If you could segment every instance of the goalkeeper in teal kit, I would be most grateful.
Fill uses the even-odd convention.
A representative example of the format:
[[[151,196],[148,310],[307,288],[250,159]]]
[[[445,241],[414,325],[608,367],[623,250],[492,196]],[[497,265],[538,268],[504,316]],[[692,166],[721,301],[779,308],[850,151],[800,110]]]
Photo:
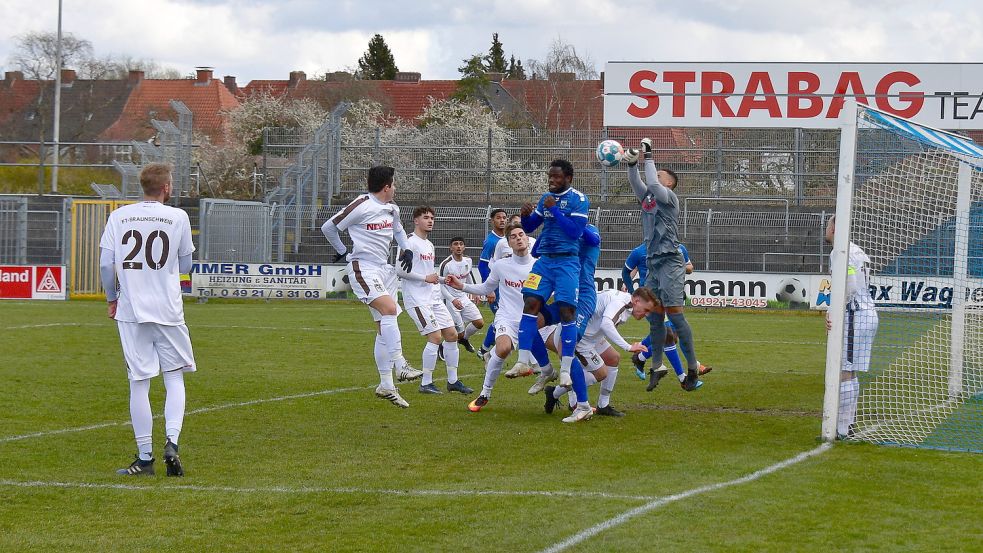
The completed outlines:
[[[543,195],[535,208],[530,204],[525,204],[521,211],[523,229],[530,232],[543,225],[536,247],[540,257],[533,266],[523,288],[524,304],[523,317],[520,323],[517,366],[526,367],[536,363],[531,351],[534,335],[538,335],[537,316],[551,294],[558,305],[561,322],[561,350],[560,385],[573,387],[575,391],[582,386],[586,394],[586,384],[582,371],[571,371],[577,337],[576,313],[580,275],[580,240],[588,221],[589,202],[586,195],[571,187],[574,166],[567,160],[556,160],[551,163],[548,173],[549,192]],[[585,401],[574,410],[577,420],[590,419],[590,406]]]

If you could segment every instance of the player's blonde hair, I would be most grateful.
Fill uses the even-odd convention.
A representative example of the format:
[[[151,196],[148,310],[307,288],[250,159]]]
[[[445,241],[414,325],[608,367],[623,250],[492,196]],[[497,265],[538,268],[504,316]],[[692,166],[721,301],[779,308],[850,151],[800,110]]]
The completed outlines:
[[[140,173],[140,182],[145,195],[155,197],[161,194],[164,187],[168,184],[172,182],[172,168],[171,164],[155,162],[144,166]]]
[[[647,287],[643,286],[636,288],[632,295],[634,297],[640,298],[644,301],[649,302],[655,305],[659,305],[659,301],[651,289]]]

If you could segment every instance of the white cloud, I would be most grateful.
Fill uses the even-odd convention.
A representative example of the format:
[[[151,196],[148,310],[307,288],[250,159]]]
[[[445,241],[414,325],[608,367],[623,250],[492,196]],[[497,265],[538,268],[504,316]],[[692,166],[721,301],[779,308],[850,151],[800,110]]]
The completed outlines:
[[[235,74],[242,84],[251,79],[279,79],[298,68],[311,74],[354,66],[374,33],[383,34],[402,70],[421,72],[426,79],[457,78],[462,59],[489,48],[492,34],[498,31],[506,52],[524,61],[542,57],[557,36],[594,60],[599,71],[607,60],[718,61],[967,61],[983,59],[983,23],[972,0],[927,3],[914,0],[826,0],[822,2],[767,0],[652,0],[642,4],[600,0],[434,0],[425,3],[389,0],[373,2],[297,0],[142,0],[134,3],[109,0],[65,0],[64,28],[92,42],[98,55],[117,54],[153,59],[189,74],[198,65],[214,66],[218,75]],[[0,1],[0,65],[5,65],[14,47],[14,35],[30,31],[56,29],[56,3],[31,0]]]

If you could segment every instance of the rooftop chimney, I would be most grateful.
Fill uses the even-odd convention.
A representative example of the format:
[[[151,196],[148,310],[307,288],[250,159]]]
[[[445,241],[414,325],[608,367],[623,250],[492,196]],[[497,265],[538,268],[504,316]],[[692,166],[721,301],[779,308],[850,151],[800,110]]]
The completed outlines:
[[[20,71],[6,71],[4,78],[4,82],[8,87],[12,86],[13,82],[16,80],[24,80],[23,73]]]
[[[417,72],[397,72],[394,78],[394,82],[405,83],[419,83],[421,79],[421,73]]]
[[[211,67],[196,67],[196,84],[207,84],[211,81],[213,72]]]
[[[289,79],[288,84],[290,88],[294,88],[306,80],[306,73],[303,71],[291,71],[289,75]]]
[[[129,70],[128,73],[127,80],[129,84],[137,84],[141,82],[144,78],[144,70]]]
[[[64,87],[70,87],[73,83],[76,78],[76,72],[73,70],[64,68],[60,70],[61,80],[61,85]]]
[[[336,71],[325,74],[325,80],[331,82],[345,82],[353,80],[354,76],[350,73],[345,71]]]
[[[228,75],[224,77],[224,84],[229,91],[235,95],[238,91],[238,87],[236,81],[236,77]]]

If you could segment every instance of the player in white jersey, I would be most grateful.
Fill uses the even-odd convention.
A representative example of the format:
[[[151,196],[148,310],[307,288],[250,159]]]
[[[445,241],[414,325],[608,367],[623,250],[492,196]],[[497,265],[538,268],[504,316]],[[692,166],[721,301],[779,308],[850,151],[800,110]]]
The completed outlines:
[[[434,210],[427,206],[420,206],[413,211],[414,231],[407,239],[407,249],[413,252],[414,263],[410,271],[399,269],[398,274],[402,282],[403,304],[419,331],[427,340],[422,356],[423,377],[419,391],[428,394],[442,394],[432,380],[438,356],[438,348],[442,349],[447,371],[447,390],[469,395],[474,391],[458,379],[459,351],[457,345],[457,334],[451,315],[443,301],[441,280],[435,269],[435,253],[433,244],[428,238],[434,224]]]
[[[481,395],[468,405],[470,411],[477,412],[488,403],[493,387],[501,371],[504,361],[518,344],[518,330],[524,302],[522,295],[522,287],[535,260],[529,255],[528,238],[520,225],[510,225],[506,230],[505,239],[509,240],[514,255],[503,259],[493,265],[488,277],[482,284],[465,284],[453,275],[447,277],[447,285],[471,294],[482,295],[499,288],[499,305],[493,323],[496,334],[495,347],[492,351],[487,366]]]
[[[856,372],[868,372],[873,345],[879,322],[879,318],[869,291],[869,281],[868,266],[871,260],[857,244],[849,242],[847,268],[845,325],[842,367],[840,374],[840,391],[837,424],[837,439],[843,439],[852,437],[860,388]],[[831,217],[828,222],[825,235],[826,242],[832,245],[835,232],[835,217]],[[827,310],[826,325],[827,331],[831,330],[832,324]],[[831,255],[831,267],[837,260],[835,250]]]
[[[474,354],[475,350],[468,339],[485,325],[480,310],[468,294],[443,284],[441,288],[445,304],[454,320],[455,326],[458,332],[458,342],[468,351]],[[463,237],[458,236],[452,238],[450,242],[450,255],[441,262],[438,273],[441,278],[441,283],[445,281],[447,276],[453,275],[463,282],[472,284],[476,282],[472,272],[473,268],[473,262],[471,258],[464,255],[466,244]]]
[[[494,253],[489,263],[490,267],[494,262],[513,254],[512,248],[509,245],[507,240],[499,240],[495,247]],[[536,243],[536,238],[527,235],[529,242],[529,251],[532,252]],[[508,224],[521,224],[521,216],[517,215],[513,215]]]
[[[150,379],[162,373],[166,394],[164,409],[166,441],[164,447],[164,457],[168,476],[183,476],[183,468],[178,453],[178,443],[185,411],[186,397],[183,373],[196,371],[189,331],[185,324],[179,274],[191,271],[193,247],[189,219],[185,211],[164,205],[171,196],[172,178],[170,165],[151,162],[139,174],[144,197],[142,202],[123,206],[110,213],[101,241],[100,272],[108,303],[108,316],[117,322],[130,388],[130,412],[138,453],[133,463],[127,468],[117,470],[118,475],[154,475],[152,447],[153,417],[149,397]]]
[[[632,293],[613,290],[607,290],[598,294],[595,309],[585,329],[583,338],[577,343],[576,351],[584,365],[588,386],[600,381],[600,392],[595,413],[599,415],[621,417],[625,414],[610,405],[610,397],[618,376],[620,356],[611,345],[612,342],[626,352],[632,353],[648,350],[641,342],[628,343],[616,329],[631,317],[640,320],[655,311],[658,301],[650,289],[641,286]],[[556,343],[559,339],[559,324],[539,330],[548,346],[556,352]],[[553,403],[570,390],[558,385],[552,392]],[[548,404],[545,409],[550,413],[553,406]]]
[[[322,225],[321,230],[337,252],[335,260],[347,259],[349,280],[358,299],[368,305],[377,327],[374,354],[380,379],[375,395],[403,408],[410,406],[400,395],[394,383],[392,373],[395,368],[398,381],[414,380],[422,377],[423,373],[409,366],[402,353],[401,336],[397,320],[399,307],[395,300],[399,281],[394,267],[388,264],[389,249],[393,238],[403,250],[399,263],[407,270],[412,270],[413,254],[407,247],[407,237],[401,223],[399,209],[393,201],[396,188],[393,167],[375,166],[368,170],[368,192],[358,197]],[[340,238],[340,232],[347,230],[353,242],[353,247],[350,253]]]

